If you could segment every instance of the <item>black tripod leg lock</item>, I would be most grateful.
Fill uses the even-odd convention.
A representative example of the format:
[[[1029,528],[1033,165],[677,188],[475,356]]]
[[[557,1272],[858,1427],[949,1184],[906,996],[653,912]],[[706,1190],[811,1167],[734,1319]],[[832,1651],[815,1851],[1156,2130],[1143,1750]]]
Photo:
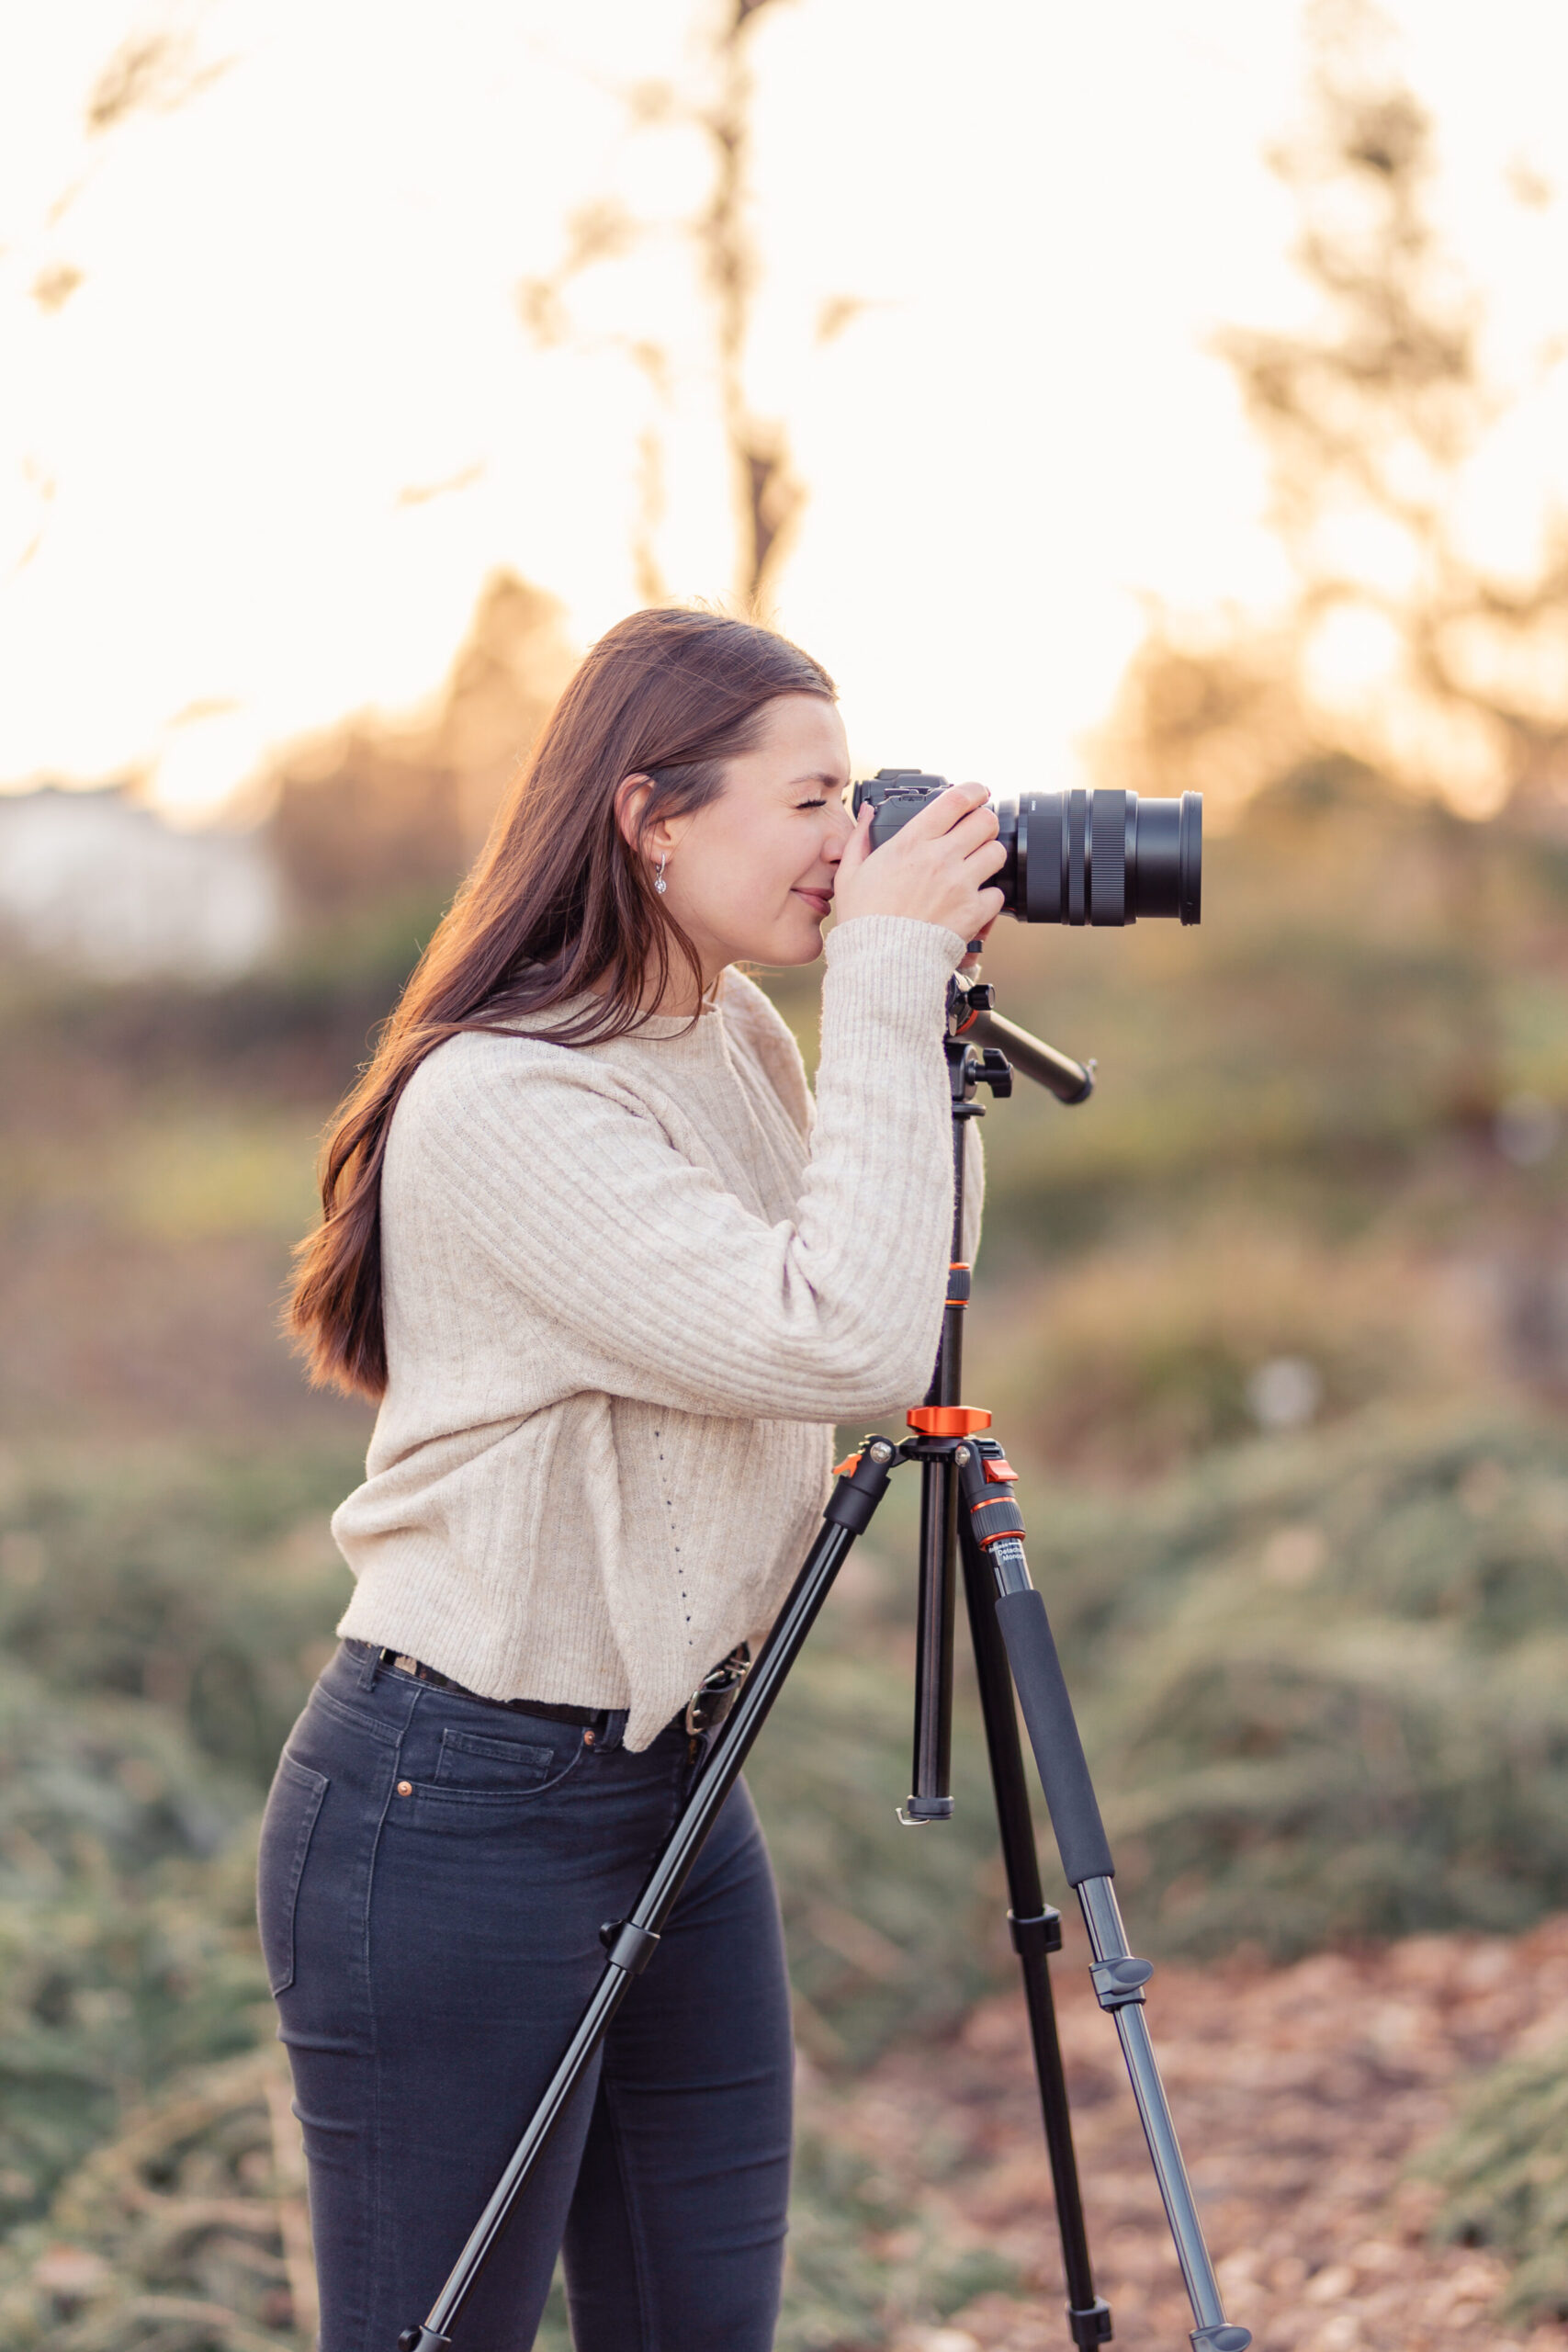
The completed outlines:
[[[1145,1988],[1155,1973],[1153,1962],[1130,1955],[1107,1959],[1091,1964],[1089,1973],[1100,2006],[1109,2013],[1130,2004],[1142,2004],[1145,1998]]]
[[[412,2327],[403,2331],[398,2338],[399,2352],[448,2352],[452,2339],[425,2325],[416,2328]]]
[[[1046,1906],[1040,1915],[1020,1917],[1010,1909],[1007,1916],[1010,1936],[1015,1952],[1021,1958],[1044,1956],[1062,1951],[1063,1939],[1060,1913],[1053,1906]]]
[[[600,1939],[607,1951],[611,1964],[620,1968],[629,1974],[638,1973],[648,1964],[660,1942],[659,1935],[630,1921],[610,1921],[600,1928]]]
[[[898,1450],[892,1441],[878,1436],[867,1439],[859,1455],[840,1465],[835,1485],[824,1511],[824,1519],[857,1535],[864,1532],[886,1489]]]
[[[1093,2352],[1093,2348],[1112,2339],[1113,2332],[1111,2307],[1102,2298],[1097,2298],[1094,2304],[1080,2308],[1068,2305],[1066,2312],[1074,2343],[1084,2352]]]

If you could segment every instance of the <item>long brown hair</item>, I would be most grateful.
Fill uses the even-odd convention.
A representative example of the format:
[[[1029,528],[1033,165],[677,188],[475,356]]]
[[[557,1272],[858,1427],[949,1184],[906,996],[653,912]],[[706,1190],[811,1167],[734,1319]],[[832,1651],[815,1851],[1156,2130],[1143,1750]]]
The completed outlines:
[[[626,1034],[666,995],[673,952],[702,984],[697,952],[651,889],[639,842],[655,821],[700,808],[722,789],[725,762],[753,747],[766,705],[792,692],[834,698],[832,679],[804,651],[765,628],[703,611],[653,608],[622,620],[592,648],[571,680],[500,812],[476,865],[426,947],[358,1080],[338,1108],[321,1163],[322,1224],[300,1244],[285,1320],[315,1383],[379,1399],[387,1385],[380,1244],[380,1179],[392,1115],[414,1069],[440,1044],[468,1029],[517,1033],[517,1024],[596,989],[592,1003],[549,1029],[552,1043],[581,1046]],[[634,845],[624,838],[615,805],[621,782],[637,775],[649,777]]]

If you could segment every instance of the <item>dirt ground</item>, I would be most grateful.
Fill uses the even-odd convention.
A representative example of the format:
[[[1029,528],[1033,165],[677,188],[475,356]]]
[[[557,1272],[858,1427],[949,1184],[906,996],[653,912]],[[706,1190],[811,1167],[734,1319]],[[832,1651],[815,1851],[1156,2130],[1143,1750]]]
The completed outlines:
[[[1251,2327],[1258,2352],[1566,2352],[1568,2328],[1551,2321],[1510,2333],[1493,2315],[1506,2267],[1488,2251],[1433,2245],[1427,2233],[1436,2193],[1408,2174],[1412,2159],[1442,2131],[1480,2068],[1568,2039],[1568,1917],[1518,1939],[1417,1938],[1361,1956],[1318,1956],[1282,1971],[1239,1960],[1210,1971],[1162,1965],[1150,1990],[1148,2018],[1231,2319]],[[879,2197],[910,2217],[869,2251],[887,2265],[895,2301],[897,2273],[942,2242],[950,2256],[987,2247],[1015,2264],[1021,2291],[981,2293],[939,2326],[908,2324],[893,2335],[894,2352],[1047,2352],[1067,2345],[1059,2257],[1021,1999],[1005,1995],[976,2009],[957,2042],[894,2053],[850,2089],[807,2079],[803,2120],[850,2143],[871,2166]],[[1096,2009],[1084,1973],[1084,1946],[1074,1938],[1053,1965],[1098,2287],[1110,2303],[1122,2352],[1182,2352],[1191,2322],[1110,2019]]]

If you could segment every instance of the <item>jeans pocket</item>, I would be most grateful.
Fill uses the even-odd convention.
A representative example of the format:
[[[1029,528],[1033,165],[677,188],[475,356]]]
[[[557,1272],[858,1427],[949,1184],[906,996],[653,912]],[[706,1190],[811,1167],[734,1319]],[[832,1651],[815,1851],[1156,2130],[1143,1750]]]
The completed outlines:
[[[575,1750],[569,1750],[561,1765],[558,1765],[555,1750],[550,1747],[471,1734],[448,1727],[443,1730],[434,1775],[435,1782],[456,1791],[473,1789],[519,1793],[539,1790],[577,1759]]]
[[[271,1993],[275,1998],[292,1984],[295,1973],[295,1922],[299,1892],[314,1826],[329,1784],[328,1777],[307,1767],[285,1751],[279,1762],[264,1817],[258,1851],[257,1911],[260,1939]]]

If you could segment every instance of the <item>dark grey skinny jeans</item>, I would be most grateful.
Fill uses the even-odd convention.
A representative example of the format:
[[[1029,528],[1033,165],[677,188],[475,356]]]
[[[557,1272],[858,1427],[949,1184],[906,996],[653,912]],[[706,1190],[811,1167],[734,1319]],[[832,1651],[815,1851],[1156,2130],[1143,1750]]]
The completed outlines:
[[[669,1730],[639,1755],[626,1750],[617,1714],[594,1732],[502,1710],[380,1668],[374,1652],[345,1643],[321,1678],[281,1757],[262,1833],[258,1889],[262,1940],[304,2130],[321,2301],[321,2352],[393,2352],[400,2332],[426,2314],[548,2078],[604,1965],[599,1926],[626,1913],[676,1815],[695,1767],[685,1734]],[[791,2044],[782,1934],[768,1858],[747,1791],[738,1783],[700,1857],[652,1962],[629,1992],[602,2052],[454,2333],[455,2352],[525,2352],[533,2344],[558,2250],[563,2250],[574,2344],[587,2352],[768,2352],[777,2315],[789,2174]]]

